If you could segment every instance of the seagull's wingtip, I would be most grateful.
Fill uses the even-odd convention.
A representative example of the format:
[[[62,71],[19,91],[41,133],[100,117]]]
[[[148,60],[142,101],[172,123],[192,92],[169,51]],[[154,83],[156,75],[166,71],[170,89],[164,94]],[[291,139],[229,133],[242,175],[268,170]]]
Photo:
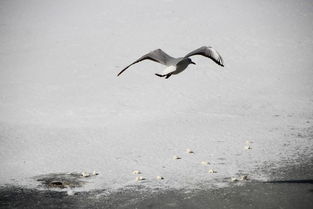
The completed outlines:
[[[117,77],[121,75],[126,69],[124,69],[118,73],[117,76]]]

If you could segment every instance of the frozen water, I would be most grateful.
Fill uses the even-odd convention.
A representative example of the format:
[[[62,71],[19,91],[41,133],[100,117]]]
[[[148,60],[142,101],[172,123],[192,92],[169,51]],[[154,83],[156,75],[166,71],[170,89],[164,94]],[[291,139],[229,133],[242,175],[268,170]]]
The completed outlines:
[[[90,171],[97,170],[100,174],[85,188],[114,188],[136,183],[132,171],[136,169],[140,170],[147,180],[141,183],[150,186],[193,187],[200,184],[234,176],[239,173],[249,173],[249,178],[266,178],[266,173],[260,173],[258,167],[266,165],[272,167],[296,161],[300,155],[312,156],[313,73],[312,68],[313,38],[313,5],[311,1],[228,1],[143,1],[51,1],[33,0],[27,2],[13,0],[0,2],[0,183],[30,184],[32,177],[43,174]],[[184,73],[167,80],[152,75],[164,68],[149,61],[139,63],[118,79],[115,75],[124,67],[144,53],[160,48],[172,55],[182,55],[202,45],[211,45],[221,53],[225,62],[225,67],[220,69],[211,61],[200,56],[192,58],[198,65],[189,67]],[[253,141],[250,151],[243,149],[247,140]],[[209,175],[208,169],[218,170],[217,174]],[[192,156],[185,151],[188,147],[195,152]],[[200,161],[208,161],[211,165],[201,166]],[[173,155],[181,156],[182,160],[172,160]],[[163,181],[156,181],[157,174],[164,177]]]

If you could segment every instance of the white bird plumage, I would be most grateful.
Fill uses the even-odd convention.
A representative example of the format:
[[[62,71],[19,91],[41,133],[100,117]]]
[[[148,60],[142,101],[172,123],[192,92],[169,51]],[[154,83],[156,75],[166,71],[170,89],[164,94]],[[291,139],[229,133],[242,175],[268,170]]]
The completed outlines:
[[[121,71],[119,72],[117,76],[118,76],[131,66],[146,59],[154,61],[164,65],[168,67],[160,74],[154,74],[160,77],[165,77],[166,79],[173,75],[177,74],[183,71],[187,68],[189,64],[195,64],[189,57],[196,55],[201,55],[209,58],[215,62],[217,64],[223,67],[224,67],[224,62],[220,54],[213,48],[209,46],[203,46],[187,54],[186,56],[177,58],[172,57],[160,49],[155,50],[148,53],[144,55],[138,59],[134,62],[127,66]]]

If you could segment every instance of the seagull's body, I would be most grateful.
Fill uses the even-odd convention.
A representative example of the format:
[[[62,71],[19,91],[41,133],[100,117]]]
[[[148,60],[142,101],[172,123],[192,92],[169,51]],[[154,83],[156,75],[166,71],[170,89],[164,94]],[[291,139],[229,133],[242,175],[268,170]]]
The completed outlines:
[[[144,55],[123,69],[117,76],[121,74],[132,65],[147,59],[157,62],[166,66],[167,66],[162,73],[163,74],[154,74],[160,77],[165,77],[166,79],[170,77],[171,75],[175,75],[180,73],[184,71],[188,66],[190,64],[195,64],[189,57],[196,55],[201,55],[207,57],[211,59],[217,64],[221,66],[224,66],[223,60],[219,53],[214,49],[210,47],[203,46],[187,54],[186,56],[177,58],[172,57],[160,49],[155,50],[145,55]]]

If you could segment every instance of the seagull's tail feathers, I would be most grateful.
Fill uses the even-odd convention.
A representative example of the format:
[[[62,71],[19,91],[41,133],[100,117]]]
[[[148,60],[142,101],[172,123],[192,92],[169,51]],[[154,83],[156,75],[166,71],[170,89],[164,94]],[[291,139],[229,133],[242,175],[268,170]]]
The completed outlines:
[[[163,75],[161,74],[155,73],[156,76],[161,77],[165,77],[167,75]]]

